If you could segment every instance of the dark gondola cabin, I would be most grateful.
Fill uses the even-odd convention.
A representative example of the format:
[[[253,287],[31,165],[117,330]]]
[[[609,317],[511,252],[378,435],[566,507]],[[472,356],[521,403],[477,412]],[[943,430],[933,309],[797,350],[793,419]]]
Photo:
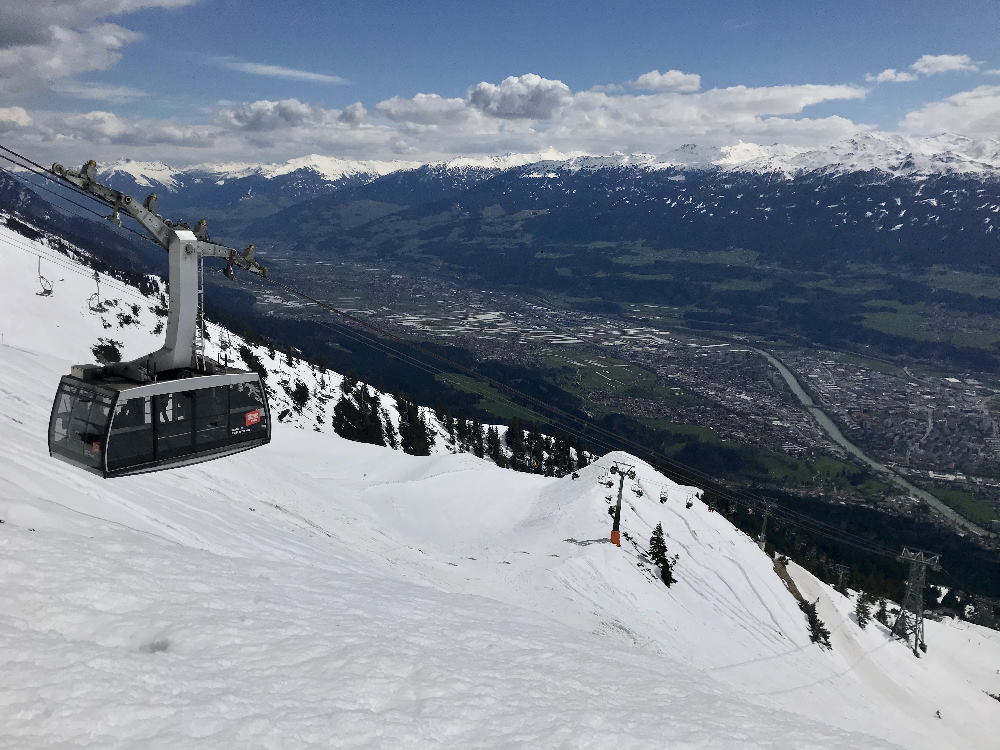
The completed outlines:
[[[270,442],[270,422],[266,396],[259,374],[225,367],[205,356],[203,305],[204,282],[202,260],[205,256],[226,259],[225,276],[232,278],[236,267],[265,278],[267,270],[256,261],[252,244],[242,252],[209,240],[204,219],[191,230],[182,222],[167,221],[156,212],[157,201],[155,193],[142,202],[96,181],[97,164],[90,160],[78,171],[54,164],[51,172],[114,208],[110,218],[120,223],[120,212],[132,217],[168,252],[169,296],[164,344],[160,349],[131,361],[102,365],[77,365],[60,382],[50,416],[48,440],[50,455],[103,477],[125,476],[198,463],[258,447]]]
[[[61,379],[50,418],[49,449],[52,456],[104,477],[116,477],[176,467],[220,457],[267,444],[270,439],[270,421],[266,399],[258,374],[229,369],[225,373],[139,384],[120,377],[86,380],[70,375]]]

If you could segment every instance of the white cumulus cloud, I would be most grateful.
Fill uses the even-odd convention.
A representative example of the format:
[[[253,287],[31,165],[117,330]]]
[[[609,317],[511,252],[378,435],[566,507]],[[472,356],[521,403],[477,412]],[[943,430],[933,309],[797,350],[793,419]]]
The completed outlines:
[[[119,61],[123,47],[140,39],[142,35],[114,23],[99,23],[100,19],[154,7],[175,8],[190,4],[197,0],[3,0],[0,4],[0,97],[45,86],[89,72],[109,69]]]
[[[48,121],[47,127],[57,132],[59,137],[70,137],[95,143],[132,146],[155,144],[201,148],[211,147],[212,143],[212,132],[209,126],[179,124],[167,121],[141,120],[120,117],[112,112],[102,111],[92,111]]]
[[[888,68],[875,75],[871,74],[866,74],[865,81],[874,83],[897,82],[907,82],[917,80],[917,74],[905,71],[899,71],[894,68]]]
[[[931,135],[946,131],[955,132],[974,137],[996,138],[997,124],[1000,120],[1000,86],[993,86],[982,86],[950,96],[942,100],[930,103],[917,110],[907,113],[900,123],[902,129],[912,133]]]
[[[978,69],[978,65],[967,54],[951,54],[933,55],[925,54],[911,65],[911,69],[922,75],[931,75],[954,71],[973,71]]]
[[[701,76],[693,73],[685,73],[678,70],[672,69],[665,72],[653,70],[643,74],[636,78],[632,83],[635,88],[647,90],[670,92],[694,92],[701,88]]]
[[[489,115],[500,118],[548,119],[573,97],[569,88],[563,81],[544,78],[536,74],[529,74],[518,76],[510,76],[497,85],[487,82],[481,82],[470,88],[468,94],[469,102],[476,108]]]
[[[397,123],[410,123],[424,125],[435,125],[468,121],[470,116],[469,103],[463,98],[446,98],[437,94],[419,93],[409,99],[397,96],[379,102],[375,109],[384,116]]]
[[[33,121],[25,109],[16,107],[0,107],[0,132],[6,132],[18,128],[25,128],[30,126]]]
[[[131,145],[130,155],[172,161],[204,161],[208,144],[215,160],[275,161],[314,152],[362,158],[393,158],[401,154],[425,160],[504,153],[536,153],[551,149],[566,152],[610,153],[614,151],[665,154],[681,144],[726,145],[743,140],[811,146],[823,145],[865,127],[841,116],[808,117],[805,110],[818,103],[862,98],[867,90],[862,86],[806,84],[756,87],[739,86],[695,92],[655,91],[639,93],[615,86],[574,92],[564,83],[534,73],[471,86],[464,97],[449,97],[436,93],[420,93],[410,97],[395,96],[378,102],[370,113],[361,101],[338,110],[295,98],[217,103],[212,121],[194,125],[165,121],[139,121],[101,110],[76,115],[24,112],[35,121],[30,136],[71,163],[90,156],[119,158],[121,145]]]
[[[348,125],[359,125],[367,120],[368,112],[365,106],[359,101],[353,103],[345,108],[338,117],[338,122]]]
[[[262,100],[247,102],[235,107],[225,107],[218,110],[216,114],[217,123],[229,128],[250,131],[265,131],[306,126],[311,127],[329,126],[341,122],[342,110],[327,109],[306,103],[294,98],[280,100]],[[353,113],[358,114],[356,108]]]
[[[9,94],[41,85],[45,85],[89,71],[106,70],[119,61],[122,47],[139,39],[141,35],[115,24],[99,24],[80,31],[54,26],[49,29],[49,38],[39,43],[13,45],[0,48],[0,94]]]

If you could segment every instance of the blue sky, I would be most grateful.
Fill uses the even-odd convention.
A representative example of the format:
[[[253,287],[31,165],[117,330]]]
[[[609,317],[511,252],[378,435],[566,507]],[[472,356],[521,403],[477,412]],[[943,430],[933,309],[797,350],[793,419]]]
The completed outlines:
[[[359,158],[433,159],[459,154],[556,149],[564,151],[665,151],[680,143],[784,142],[818,146],[865,128],[921,134],[959,129],[976,138],[995,136],[1000,108],[1000,4],[989,2],[601,2],[262,2],[235,0],[6,0],[0,8],[0,142],[21,143],[68,158],[91,152],[105,158],[126,155],[183,163],[226,160],[278,160],[315,152]]]

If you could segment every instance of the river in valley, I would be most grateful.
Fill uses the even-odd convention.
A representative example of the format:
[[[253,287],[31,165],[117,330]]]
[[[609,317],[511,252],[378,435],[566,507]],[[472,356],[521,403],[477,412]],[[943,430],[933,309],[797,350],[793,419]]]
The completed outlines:
[[[791,390],[826,434],[836,443],[877,472],[883,478],[904,490],[912,496],[924,501],[950,520],[965,530],[977,535],[986,535],[986,531],[955,511],[929,492],[916,486],[887,466],[875,460],[847,438],[829,416],[817,405],[792,372],[778,359],[765,351],[757,349],[755,351],[767,359],[770,364],[775,367]]]

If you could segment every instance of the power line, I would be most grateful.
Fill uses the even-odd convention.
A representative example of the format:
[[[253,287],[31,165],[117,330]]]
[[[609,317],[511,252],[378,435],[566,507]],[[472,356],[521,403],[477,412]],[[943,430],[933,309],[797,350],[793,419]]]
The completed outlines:
[[[41,184],[34,184],[25,179],[20,175],[4,167],[0,166],[0,172],[3,172],[30,188],[35,188],[40,189],[62,200],[72,204],[102,219],[106,218],[104,215],[87,206],[85,206]],[[0,157],[17,166],[19,166],[11,159],[0,154]]]
[[[0,150],[12,154],[15,158],[0,153],[0,157],[17,167],[24,169],[29,172],[61,186],[87,198],[106,208],[108,204],[74,185],[54,176],[50,170],[0,144]],[[59,194],[41,185],[35,185],[4,168],[4,171],[19,180],[30,188],[37,187],[102,219],[109,218],[104,214],[82,205],[68,197]],[[118,228],[125,230],[146,241],[153,242],[146,234],[126,225],[118,224]],[[20,159],[24,163],[20,163],[14,159]]]

